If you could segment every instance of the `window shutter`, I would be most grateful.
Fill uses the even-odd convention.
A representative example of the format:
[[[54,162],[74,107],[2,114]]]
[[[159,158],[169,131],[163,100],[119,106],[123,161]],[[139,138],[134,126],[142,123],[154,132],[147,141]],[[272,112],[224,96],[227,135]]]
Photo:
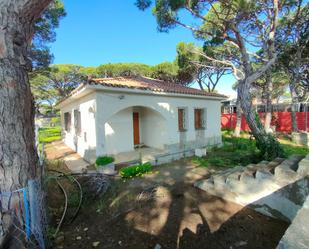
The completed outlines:
[[[64,114],[65,128],[66,131],[69,132],[70,132],[71,124],[71,113],[67,112],[65,113]]]
[[[184,131],[187,127],[186,113],[186,109],[182,109],[183,111],[183,129]]]
[[[179,131],[183,130],[183,109],[178,109],[178,127]]]

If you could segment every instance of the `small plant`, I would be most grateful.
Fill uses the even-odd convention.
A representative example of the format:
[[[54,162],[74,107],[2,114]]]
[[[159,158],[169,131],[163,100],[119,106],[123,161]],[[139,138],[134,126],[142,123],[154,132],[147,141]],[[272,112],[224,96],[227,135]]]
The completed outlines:
[[[135,176],[139,176],[143,175],[143,174],[151,171],[152,170],[152,166],[150,162],[142,164],[136,165],[135,165],[123,168],[120,171],[120,176],[123,178],[130,178]]]
[[[114,162],[116,160],[113,157],[109,156],[101,156],[97,158],[96,161],[96,166],[99,167],[107,165]]]
[[[208,167],[209,165],[209,161],[208,163],[207,159],[196,157],[194,158],[193,158],[192,162],[196,164],[201,167]]]

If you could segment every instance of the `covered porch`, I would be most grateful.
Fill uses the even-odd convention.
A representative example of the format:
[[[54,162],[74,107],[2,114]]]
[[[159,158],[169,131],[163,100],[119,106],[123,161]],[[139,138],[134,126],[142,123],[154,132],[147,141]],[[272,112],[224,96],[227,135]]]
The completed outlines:
[[[105,150],[107,155],[113,155],[116,159],[116,163],[118,163],[139,160],[141,153],[143,161],[146,160],[152,159],[155,155],[165,153],[165,146],[167,142],[167,123],[165,118],[157,111],[148,107],[140,106],[132,106],[121,110],[111,116],[104,125],[105,135]]]

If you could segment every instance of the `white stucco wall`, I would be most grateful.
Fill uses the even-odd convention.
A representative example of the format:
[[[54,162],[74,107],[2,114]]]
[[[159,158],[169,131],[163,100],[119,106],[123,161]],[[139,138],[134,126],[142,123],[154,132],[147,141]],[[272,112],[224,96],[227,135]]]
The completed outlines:
[[[130,151],[134,149],[133,138],[133,111],[139,112],[140,124],[140,142],[151,147],[158,148],[168,148],[169,145],[176,147],[180,144],[180,137],[185,138],[185,143],[191,144],[195,145],[198,137],[203,137],[212,144],[214,136],[217,139],[216,144],[221,139],[220,100],[195,97],[178,96],[154,95],[137,93],[108,91],[104,90],[88,90],[84,96],[79,98],[75,96],[75,100],[67,100],[61,104],[61,112],[63,131],[64,129],[64,112],[71,112],[71,132],[63,132],[64,142],[87,160],[93,162],[98,155],[115,154],[121,152]],[[205,109],[206,128],[202,131],[196,131],[194,125],[194,108],[201,108]],[[183,108],[184,106],[187,111],[187,131],[182,135],[178,130],[178,108]],[[81,113],[81,135],[76,137],[74,126],[74,109],[78,109]],[[78,143],[75,147],[75,139]]]
[[[148,146],[156,148],[164,149],[164,145],[167,144],[167,123],[163,116],[159,113],[158,112],[148,108],[139,108],[141,109],[140,114],[140,123],[141,143],[142,143]]]
[[[97,107],[96,122],[97,144],[97,155],[107,154],[111,152],[116,153],[128,149],[133,150],[133,143],[132,110],[127,107],[142,107],[151,109],[152,111],[142,109],[140,119],[141,142],[159,148],[171,144],[178,144],[180,135],[178,129],[178,107],[187,107],[188,113],[188,122],[186,134],[186,138],[188,142],[196,140],[196,131],[194,127],[194,108],[205,108],[206,112],[205,115],[206,120],[205,139],[209,139],[221,136],[220,105],[220,101],[200,98],[177,97],[159,95],[152,95],[101,91],[97,90]],[[111,122],[115,124],[121,135],[112,137],[105,137],[107,125],[105,124]],[[165,126],[163,130],[158,117],[162,120],[165,120]],[[121,112],[127,108],[127,115]],[[159,137],[156,131],[163,131]],[[143,123],[143,113],[145,118]]]
[[[107,154],[116,154],[116,153],[129,151],[133,149],[133,131],[132,112],[132,108],[127,108],[121,111],[120,111],[111,117],[105,124],[105,143],[104,147]]]
[[[96,98],[96,94],[92,93],[68,104],[61,108],[61,118],[63,139],[66,145],[76,151],[87,160],[91,161],[95,158],[96,154],[96,143],[95,120]],[[81,115],[81,132],[79,136],[77,136],[74,126],[74,110],[79,110]],[[65,131],[64,118],[64,112],[71,112],[71,123],[70,132]]]

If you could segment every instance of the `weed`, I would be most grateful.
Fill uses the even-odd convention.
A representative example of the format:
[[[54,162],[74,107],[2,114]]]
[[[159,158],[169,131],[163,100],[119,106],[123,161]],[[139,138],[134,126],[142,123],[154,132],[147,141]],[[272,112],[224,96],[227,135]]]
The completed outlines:
[[[120,170],[120,174],[122,178],[130,178],[136,176],[140,176],[146,173],[151,171],[152,169],[152,165],[149,163],[145,163],[143,164],[135,165],[123,168]]]
[[[101,156],[97,158],[96,161],[96,165],[97,167],[104,166],[111,163],[115,161],[115,159],[113,157],[109,156]]]

